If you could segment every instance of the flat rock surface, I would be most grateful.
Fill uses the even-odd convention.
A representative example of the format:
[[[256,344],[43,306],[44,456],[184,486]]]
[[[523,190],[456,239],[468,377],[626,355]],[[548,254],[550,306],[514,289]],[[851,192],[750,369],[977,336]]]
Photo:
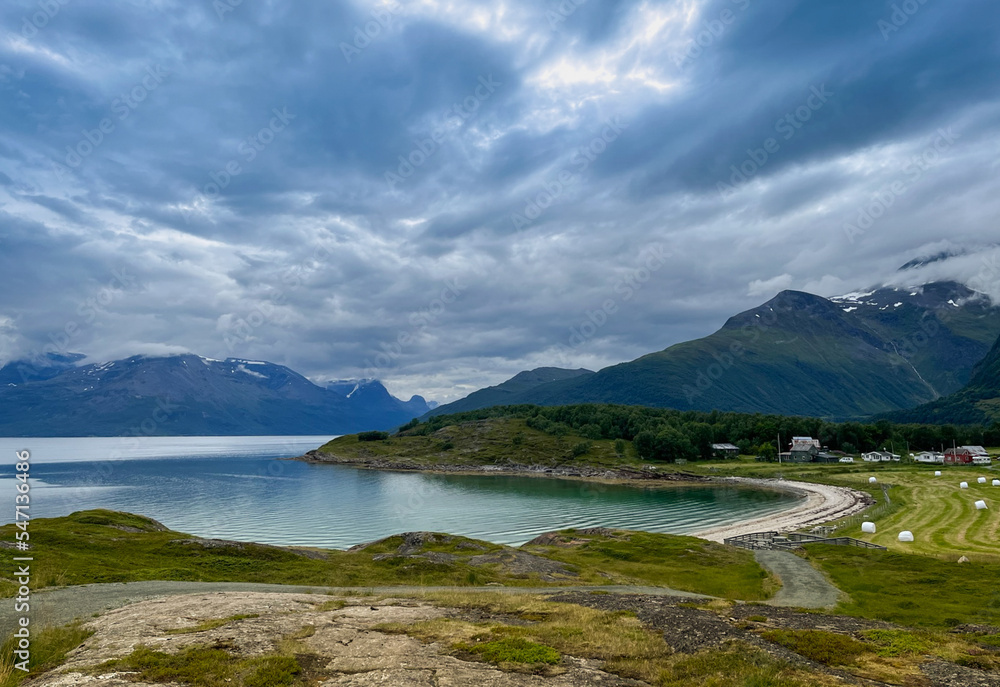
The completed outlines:
[[[127,674],[114,673],[94,674],[93,668],[107,660],[128,655],[138,644],[172,654],[191,646],[222,647],[235,655],[252,657],[276,652],[279,642],[312,625],[312,635],[299,640],[318,671],[322,685],[416,687],[541,687],[581,687],[585,685],[605,685],[609,687],[642,687],[646,684],[602,672],[595,661],[565,657],[562,674],[546,677],[537,675],[503,672],[489,664],[461,660],[445,654],[437,643],[425,644],[408,636],[384,633],[375,629],[382,623],[412,623],[458,613],[415,600],[354,597],[346,599],[347,607],[325,611],[323,605],[333,597],[316,594],[250,592],[219,592],[166,597],[139,602],[110,612],[85,624],[96,632],[61,667],[32,682],[32,687],[58,687],[86,685],[167,687],[168,683],[130,681]],[[214,629],[173,635],[168,630],[194,627],[206,620],[253,614],[259,616],[234,620]]]

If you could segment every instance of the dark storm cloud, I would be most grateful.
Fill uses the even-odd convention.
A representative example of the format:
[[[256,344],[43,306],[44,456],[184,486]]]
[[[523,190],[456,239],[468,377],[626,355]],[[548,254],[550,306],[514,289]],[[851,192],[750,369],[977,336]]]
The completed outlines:
[[[0,264],[16,277],[0,293],[0,359],[28,354],[77,316],[81,300],[105,294],[105,302],[68,345],[97,358],[181,351],[271,359],[324,378],[363,375],[378,354],[392,349],[391,361],[375,370],[396,391],[446,399],[528,367],[551,364],[596,368],[710,332],[731,315],[787,287],[830,293],[868,286],[946,235],[957,245],[980,246],[995,223],[998,105],[992,83],[1000,62],[998,15],[988,2],[766,2],[762,0],[452,3],[442,1],[241,3],[221,13],[213,2],[68,2],[43,20],[37,3],[24,0],[0,8],[0,98]],[[878,222],[850,241],[844,229],[885,185],[906,178],[906,190]],[[584,345],[567,349],[572,330],[609,297],[621,307]],[[953,130],[954,138],[914,180],[911,161],[933,145],[937,129]],[[656,249],[667,257],[626,299],[623,285]],[[124,268],[132,281],[107,291]],[[778,148],[756,160],[770,138]],[[731,178],[750,159],[744,181]]]

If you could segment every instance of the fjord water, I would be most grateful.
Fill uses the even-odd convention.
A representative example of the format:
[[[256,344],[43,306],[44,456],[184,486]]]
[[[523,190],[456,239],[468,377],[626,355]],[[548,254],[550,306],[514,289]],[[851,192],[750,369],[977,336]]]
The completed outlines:
[[[374,471],[285,460],[322,445],[329,437],[145,437],[138,439],[104,438],[60,439],[0,439],[6,475],[0,478],[0,503],[12,504],[0,510],[2,523],[13,522],[15,450],[31,450],[31,514],[33,518],[62,516],[78,510],[105,508],[147,515],[176,530],[199,536],[276,544],[343,548],[404,531],[423,530],[445,532],[512,545],[521,544],[542,533],[560,528],[601,526],[683,534],[781,511],[799,503],[800,497],[781,492],[724,486],[649,488],[598,484],[572,480],[517,476],[453,475]]]

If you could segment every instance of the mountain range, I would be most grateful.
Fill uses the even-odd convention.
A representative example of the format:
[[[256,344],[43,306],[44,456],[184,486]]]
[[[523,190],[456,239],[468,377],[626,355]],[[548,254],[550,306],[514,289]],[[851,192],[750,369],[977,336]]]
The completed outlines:
[[[911,289],[883,288],[828,299],[799,291],[783,291],[765,304],[734,316],[711,335],[594,372],[546,367],[520,373],[508,380],[436,409],[418,395],[405,402],[392,396],[378,380],[341,380],[318,384],[282,365],[235,358],[216,360],[189,354],[164,357],[136,356],[123,360],[85,365],[80,354],[51,355],[34,362],[12,362],[0,368],[0,436],[237,435],[327,435],[392,429],[416,417],[460,412],[498,405],[608,403],[707,411],[718,410],[821,417],[836,420],[885,416],[898,421],[981,422],[1000,417],[1000,353],[994,343],[1000,336],[1000,309],[983,295],[955,282],[940,282]]]
[[[595,372],[547,368],[520,374],[509,381],[431,411],[430,416],[503,403],[553,405],[598,402],[665,407],[687,410],[719,410],[816,416],[831,419],[853,419],[919,406],[960,390],[972,377],[974,368],[1000,334],[1000,309],[985,296],[955,282],[938,282],[911,289],[880,288],[829,299],[798,291],[783,291],[767,303],[730,318],[716,333]]]
[[[190,435],[329,435],[390,429],[429,411],[431,407],[418,395],[405,402],[393,397],[378,380],[340,381],[319,386],[287,367],[266,362],[237,359],[216,360],[188,354],[165,357],[134,356],[124,360],[78,366],[81,354],[52,355],[38,362],[11,362],[0,369],[0,436],[46,437],[53,436]]]

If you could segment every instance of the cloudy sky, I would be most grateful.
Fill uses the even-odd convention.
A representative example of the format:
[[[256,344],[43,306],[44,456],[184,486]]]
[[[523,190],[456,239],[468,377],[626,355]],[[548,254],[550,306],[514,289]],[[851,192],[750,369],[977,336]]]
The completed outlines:
[[[842,0],[836,3],[784,0],[401,0],[395,2],[220,0],[8,0],[0,10],[0,362],[54,349],[85,352],[93,362],[140,353],[246,357],[284,363],[316,379],[378,376],[399,396],[420,393],[443,402],[541,364],[597,369],[712,332],[730,316],[791,287],[831,296],[891,280],[973,276],[1000,295],[996,243],[1000,202],[1000,15],[990,0]],[[923,273],[895,274],[904,261],[945,249],[972,251]]]

